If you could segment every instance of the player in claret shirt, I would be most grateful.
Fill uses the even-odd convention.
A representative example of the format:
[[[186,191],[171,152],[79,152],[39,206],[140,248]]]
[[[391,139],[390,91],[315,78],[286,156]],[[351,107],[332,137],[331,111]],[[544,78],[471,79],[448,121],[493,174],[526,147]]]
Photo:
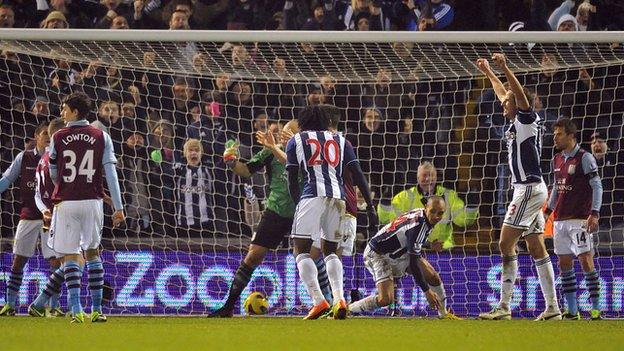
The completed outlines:
[[[13,249],[13,262],[7,285],[6,303],[0,311],[0,316],[14,316],[16,313],[18,297],[23,275],[23,270],[29,258],[33,256],[35,252],[37,241],[41,236],[41,250],[44,257],[50,261],[51,270],[55,270],[59,265],[54,252],[46,246],[42,228],[43,224],[42,215],[35,203],[36,178],[36,169],[42,154],[49,142],[49,138],[47,125],[43,124],[36,128],[35,135],[35,147],[19,153],[11,165],[4,173],[0,181],[0,193],[4,192],[14,183],[19,180],[20,199],[21,203],[20,218],[15,235]]]
[[[109,135],[90,125],[86,119],[91,111],[91,101],[84,93],[72,93],[65,98],[62,105],[61,117],[68,125],[55,133],[50,144],[50,177],[56,185],[53,197],[55,207],[52,219],[49,245],[62,257],[63,271],[68,291],[68,301],[71,308],[72,323],[83,323],[85,318],[80,299],[80,286],[83,262],[85,256],[89,279],[89,288],[92,301],[91,322],[103,322],[107,320],[101,309],[104,271],[99,251],[103,221],[103,177],[105,172],[108,187],[115,211],[112,216],[113,225],[117,226],[125,220],[117,174],[115,167],[116,159],[114,154],[112,141]],[[43,315],[42,311],[32,304],[29,308],[29,314],[37,316]]]

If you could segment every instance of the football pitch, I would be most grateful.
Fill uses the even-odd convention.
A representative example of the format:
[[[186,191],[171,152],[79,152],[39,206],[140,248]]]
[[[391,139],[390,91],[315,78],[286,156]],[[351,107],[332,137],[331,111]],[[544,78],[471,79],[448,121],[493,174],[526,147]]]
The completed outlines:
[[[563,321],[535,322],[528,320],[498,321],[481,321],[473,320],[455,321],[424,319],[382,318],[352,318],[345,321],[324,320],[304,321],[299,318],[273,318],[269,317],[220,319],[165,317],[113,317],[109,318],[108,323],[92,324],[88,321],[82,325],[70,324],[67,318],[51,319],[20,317],[0,319],[0,333],[2,337],[2,350],[224,350],[399,350],[570,350],[622,350],[624,343],[624,321]]]

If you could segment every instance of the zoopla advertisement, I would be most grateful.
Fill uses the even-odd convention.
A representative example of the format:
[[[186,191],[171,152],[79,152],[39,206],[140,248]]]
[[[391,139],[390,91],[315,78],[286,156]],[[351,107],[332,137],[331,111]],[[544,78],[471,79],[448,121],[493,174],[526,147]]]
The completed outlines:
[[[104,313],[115,314],[201,315],[220,306],[225,300],[229,285],[242,258],[240,254],[221,252],[202,254],[168,251],[104,251],[103,256],[106,282],[113,290]],[[490,309],[499,301],[501,262],[498,256],[467,256],[444,253],[431,255],[427,257],[440,274],[445,285],[449,307],[460,316],[475,316]],[[243,293],[243,297],[254,291],[266,293],[270,304],[270,314],[303,314],[312,304],[299,277],[293,256],[284,252],[276,252],[268,255],[264,263],[255,271],[250,284]],[[624,293],[624,256],[598,257],[596,266],[600,273],[601,293],[601,304],[605,317],[622,317]],[[512,303],[515,317],[534,317],[543,310],[544,304],[536,272],[529,256],[522,255],[519,262],[520,270]],[[44,288],[48,274],[48,263],[40,257],[32,257],[26,267],[19,297],[20,313],[26,313],[26,307],[34,298],[38,290]],[[402,316],[415,316],[436,315],[427,306],[425,297],[415,285],[411,277],[407,276],[398,282],[397,307]],[[356,286],[364,296],[374,292],[375,286],[371,276],[363,267],[361,254],[353,258],[348,257],[344,259],[346,297]],[[2,255],[0,271],[0,305],[3,304],[11,265],[11,255],[6,253]],[[588,311],[591,306],[582,273],[576,273],[579,284],[578,298],[581,310]],[[85,272],[82,284],[84,306],[89,306],[87,287],[87,276]],[[388,310],[381,310],[376,314],[383,315]]]

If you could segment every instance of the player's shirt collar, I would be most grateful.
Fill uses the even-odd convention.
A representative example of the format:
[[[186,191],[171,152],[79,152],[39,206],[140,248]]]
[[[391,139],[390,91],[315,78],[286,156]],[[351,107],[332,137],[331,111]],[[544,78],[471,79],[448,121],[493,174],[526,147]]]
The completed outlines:
[[[577,143],[573,149],[570,153],[565,152],[567,151],[562,151],[562,155],[563,155],[565,159],[570,159],[568,158],[574,157],[579,150],[580,149],[580,145]]]
[[[67,125],[67,127],[80,126],[84,126],[89,125],[89,122],[86,120],[78,120],[76,121],[68,122]]]

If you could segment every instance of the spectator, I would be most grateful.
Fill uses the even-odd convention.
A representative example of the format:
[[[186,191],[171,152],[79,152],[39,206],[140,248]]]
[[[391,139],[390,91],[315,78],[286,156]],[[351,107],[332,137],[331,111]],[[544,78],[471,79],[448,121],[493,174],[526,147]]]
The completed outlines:
[[[169,21],[169,30],[186,30],[190,29],[189,20],[188,14],[184,11],[179,10],[174,12],[173,12]]]
[[[114,18],[113,19],[111,23],[110,29],[130,29],[128,22],[126,18],[120,15],[119,15]]]
[[[579,29],[578,23],[576,18],[570,14],[566,14],[561,16],[558,20],[556,28],[557,31],[578,31]]]
[[[598,31],[601,30],[624,30],[624,3],[620,0],[588,0],[591,6],[590,8],[588,22],[588,30]]]
[[[303,30],[338,30],[338,25],[337,20],[333,3],[333,0],[323,0],[323,4],[319,4],[314,7],[313,12],[313,16],[308,18],[304,24],[301,28]]]
[[[137,232],[148,229],[151,221],[150,217],[149,180],[148,173],[149,175],[148,162],[149,156],[146,148],[144,136],[139,133],[133,133],[128,136],[124,143],[118,167],[121,171],[121,184],[128,221],[128,228]]]
[[[564,0],[559,7],[552,12],[548,19],[548,23],[553,31],[559,31],[560,25],[560,19],[565,15],[571,15],[572,10],[576,4],[574,0]],[[576,30],[586,31],[588,27],[589,16],[592,5],[588,2],[583,2],[577,7],[575,19],[577,24]]]
[[[360,21],[366,19],[368,30],[382,30],[386,29],[381,17],[381,10],[379,1],[367,0],[353,0],[349,6],[348,6],[344,15],[344,25],[347,30],[364,30],[364,24],[359,24]]]
[[[225,130],[222,118],[221,105],[218,100],[218,93],[210,91],[203,94],[201,103],[203,107],[200,114],[191,124],[186,127],[186,134],[188,138],[200,140],[202,144],[204,160],[202,162],[210,166],[214,166],[218,165],[225,147],[226,139]]]
[[[418,167],[417,180],[417,185],[410,189],[405,190],[399,193],[392,199],[391,203],[380,203],[378,211],[380,223],[389,223],[400,214],[415,208],[423,208],[428,198],[434,195],[443,197],[446,202],[446,207],[444,218],[434,228],[428,239],[433,250],[438,251],[451,248],[455,245],[453,237],[453,225],[465,228],[470,226],[476,221],[478,214],[476,208],[467,207],[464,202],[454,190],[446,188],[437,184],[437,169],[429,162],[425,161]]]
[[[0,5],[0,28],[13,28],[13,27],[15,23],[15,14],[13,10],[10,6],[4,5]]]
[[[394,5],[394,11],[395,15],[402,23],[402,29],[410,31],[439,30],[445,29],[452,24],[454,17],[454,11],[452,7],[443,0],[405,0],[407,1],[397,2]]]
[[[100,6],[96,9],[94,18],[95,24],[94,28],[106,29],[110,28],[114,19],[119,16],[122,16],[126,18],[126,20],[132,18],[133,13],[131,8],[126,4],[121,2],[121,0],[102,0]]]
[[[175,157],[173,147],[174,127],[168,120],[160,120],[156,124],[150,135],[147,151],[148,160],[149,190],[151,229],[156,232],[166,235],[173,235],[175,219],[173,214],[175,213],[174,196],[173,188],[174,178],[173,166]]]
[[[47,16],[41,23],[40,27],[44,29],[50,29],[69,28],[69,25],[64,14],[59,11],[51,11]]]
[[[205,231],[214,232],[214,215],[213,211],[214,201],[214,190],[212,172],[205,166],[201,164],[203,151],[201,142],[196,139],[189,139],[184,143],[183,150],[185,163],[176,164],[174,168],[174,179],[176,199],[176,222],[177,228],[183,233],[190,237],[198,237],[206,234]],[[179,231],[178,237],[181,236]]]
[[[603,186],[603,199],[601,211],[600,225],[605,229],[610,229],[624,220],[624,182],[622,181],[624,172],[624,168],[621,163],[617,163],[617,152],[611,151],[607,142],[607,132],[604,128],[594,132],[591,136],[591,151],[596,160]]]
[[[50,12],[55,11],[61,12],[65,17],[69,28],[87,28],[92,27],[88,17],[86,16],[78,2],[73,2],[70,0],[51,0],[48,7],[48,3],[44,1],[37,1],[37,13],[35,17],[40,21],[44,19]]]

